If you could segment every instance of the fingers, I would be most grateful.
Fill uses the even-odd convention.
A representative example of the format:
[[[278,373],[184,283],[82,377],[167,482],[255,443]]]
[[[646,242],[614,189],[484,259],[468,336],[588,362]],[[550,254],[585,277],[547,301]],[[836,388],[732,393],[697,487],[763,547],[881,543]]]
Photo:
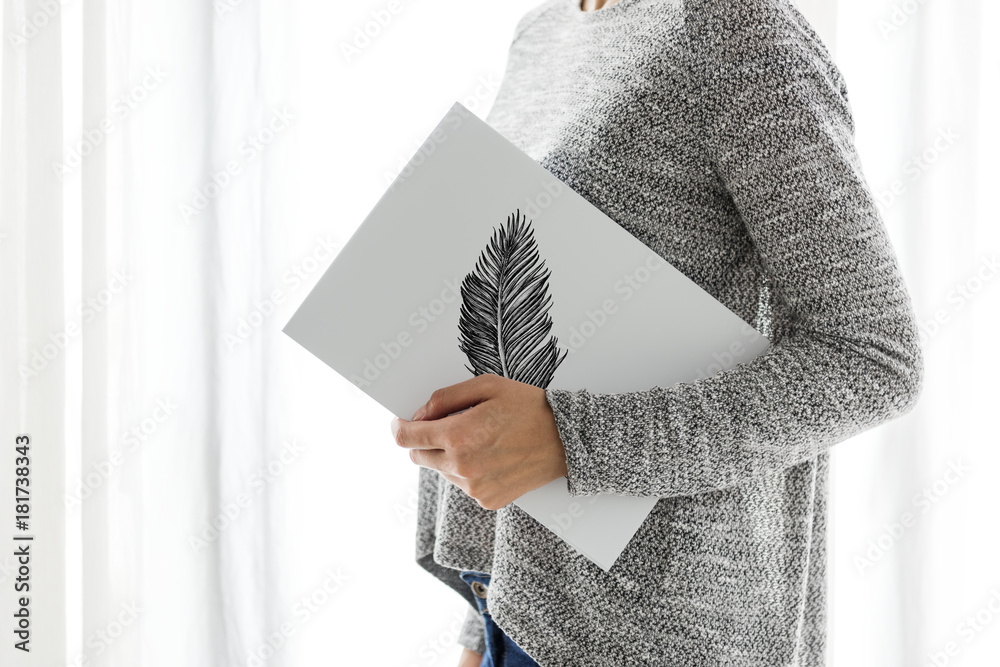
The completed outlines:
[[[454,482],[459,478],[451,473],[448,460],[445,451],[440,449],[411,449],[409,453],[411,461],[415,464],[420,466],[437,470],[448,479]]]
[[[480,421],[484,418],[479,411],[456,414],[440,419],[413,421],[394,418],[391,423],[394,438],[400,447],[411,449],[430,450],[455,450],[464,443],[478,442],[487,436]]]
[[[494,396],[500,377],[487,373],[456,384],[436,390],[425,404],[415,412],[413,419],[422,421],[438,419],[471,407]]]
[[[411,462],[421,466],[436,469],[444,475],[451,475],[450,480],[460,486],[459,479],[466,480],[482,466],[479,453],[484,443],[492,442],[498,422],[484,403],[498,394],[505,379],[495,375],[485,374],[434,392],[426,404],[414,414],[414,420],[394,418],[391,424],[394,438],[399,446],[410,450]]]
[[[492,422],[483,416],[484,405],[463,412],[440,419],[425,421],[398,420],[399,426],[395,433],[396,442],[401,447],[409,449],[411,462],[465,479],[478,472],[481,463],[479,453],[481,446],[492,438]]]
[[[440,434],[447,426],[440,422],[416,422],[404,420],[394,417],[391,422],[391,428],[394,438],[399,446],[406,448],[428,450],[441,449]]]

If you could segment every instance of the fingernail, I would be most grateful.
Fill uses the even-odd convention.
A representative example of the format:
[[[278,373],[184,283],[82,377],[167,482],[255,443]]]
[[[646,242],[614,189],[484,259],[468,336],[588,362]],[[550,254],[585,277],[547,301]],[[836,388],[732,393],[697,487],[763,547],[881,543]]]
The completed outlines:
[[[419,408],[414,414],[412,418],[413,421],[419,420],[425,415],[426,411],[426,406],[424,405]]]
[[[396,438],[398,431],[400,427],[400,420],[397,416],[392,418],[390,425],[393,438]]]

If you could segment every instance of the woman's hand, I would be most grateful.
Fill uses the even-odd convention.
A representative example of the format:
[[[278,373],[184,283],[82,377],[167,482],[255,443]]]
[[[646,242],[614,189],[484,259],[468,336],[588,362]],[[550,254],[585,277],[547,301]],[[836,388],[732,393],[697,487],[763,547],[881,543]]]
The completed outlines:
[[[478,653],[467,648],[464,648],[457,667],[480,667],[482,660],[482,654]]]
[[[392,427],[397,444],[410,450],[411,461],[422,466],[435,469],[477,501],[483,508],[493,510],[503,507],[522,495],[567,474],[565,452],[544,389],[491,374],[484,374],[434,392],[426,404],[415,413],[412,422],[393,418]]]

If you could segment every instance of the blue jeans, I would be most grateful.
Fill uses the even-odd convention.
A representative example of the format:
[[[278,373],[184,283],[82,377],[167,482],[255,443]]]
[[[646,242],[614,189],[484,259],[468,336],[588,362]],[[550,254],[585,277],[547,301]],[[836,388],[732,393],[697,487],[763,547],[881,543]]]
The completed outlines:
[[[490,580],[490,575],[474,571],[461,571],[460,576],[472,589],[479,610],[483,617],[485,625],[485,637],[486,649],[479,667],[539,667],[537,663],[510,639],[494,622],[487,607],[486,594]]]

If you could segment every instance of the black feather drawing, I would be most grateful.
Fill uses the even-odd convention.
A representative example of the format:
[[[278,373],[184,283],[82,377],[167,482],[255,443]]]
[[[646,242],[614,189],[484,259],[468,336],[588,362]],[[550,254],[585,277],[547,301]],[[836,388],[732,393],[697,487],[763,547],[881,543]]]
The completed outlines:
[[[550,336],[552,321],[549,311],[552,304],[548,289],[549,271],[540,257],[530,221],[517,209],[516,213],[507,217],[506,226],[496,228],[488,245],[482,252],[473,270],[463,279],[460,290],[462,299],[459,322],[460,348],[467,356],[471,365],[465,367],[475,375],[491,373],[543,388],[547,387],[569,350],[557,347],[557,337]]]

